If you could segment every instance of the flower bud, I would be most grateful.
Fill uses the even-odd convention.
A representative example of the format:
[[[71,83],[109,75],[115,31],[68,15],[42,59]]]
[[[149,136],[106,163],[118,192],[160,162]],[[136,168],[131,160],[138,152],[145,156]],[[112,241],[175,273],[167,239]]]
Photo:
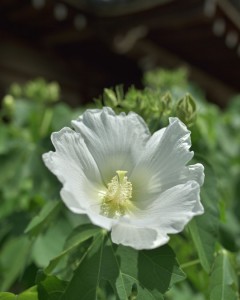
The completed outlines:
[[[48,100],[51,102],[55,102],[59,100],[60,91],[60,87],[58,83],[56,82],[53,82],[49,83],[47,87],[48,91]]]
[[[112,89],[105,88],[104,91],[103,99],[104,101],[104,105],[108,106],[113,107],[117,106],[118,102],[118,101],[117,97],[115,93]]]
[[[5,111],[7,115],[12,115],[12,114],[15,109],[15,100],[13,96],[8,94],[9,95],[4,96],[2,104],[3,108]]]
[[[22,88],[20,84],[14,83],[10,86],[10,90],[9,93],[15,97],[18,98],[22,96]]]
[[[161,99],[162,109],[163,107],[163,113],[167,115],[171,109],[172,103],[172,98],[170,93],[168,91]]]
[[[183,98],[179,100],[176,106],[176,116],[183,121],[186,125],[191,126],[195,122],[196,118],[196,106],[195,102],[191,96],[190,94],[186,94]]]

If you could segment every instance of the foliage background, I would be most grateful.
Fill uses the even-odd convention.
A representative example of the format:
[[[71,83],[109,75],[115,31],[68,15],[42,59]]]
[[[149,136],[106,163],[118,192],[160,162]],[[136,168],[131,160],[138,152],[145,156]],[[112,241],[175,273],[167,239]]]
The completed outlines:
[[[23,85],[13,84],[2,101],[0,132],[0,195],[1,199],[0,224],[0,300],[15,299],[18,293],[18,299],[41,300],[78,299],[79,295],[85,295],[85,299],[133,299],[202,300],[206,299],[221,300],[239,299],[240,245],[240,117],[240,96],[234,97],[223,111],[205,100],[204,92],[187,80],[187,72],[183,68],[174,71],[156,70],[145,74],[143,81],[145,88],[141,90],[132,87],[126,92],[121,85],[113,89],[106,88],[101,96],[88,106],[93,107],[112,106],[116,112],[125,111],[134,111],[140,114],[148,124],[152,132],[167,125],[169,116],[177,116],[187,124],[192,132],[192,148],[195,152],[195,160],[204,163],[206,178],[201,197],[205,208],[205,214],[194,219],[181,234],[172,236],[169,245],[152,251],[136,251],[130,248],[113,245],[105,232],[90,224],[86,216],[73,214],[66,209],[59,198],[60,184],[44,165],[41,158],[41,154],[52,149],[50,134],[66,126],[70,126],[70,121],[80,115],[87,107],[72,109],[66,104],[60,101],[60,86],[55,82],[48,83],[42,78]],[[96,267],[100,271],[96,277]]]

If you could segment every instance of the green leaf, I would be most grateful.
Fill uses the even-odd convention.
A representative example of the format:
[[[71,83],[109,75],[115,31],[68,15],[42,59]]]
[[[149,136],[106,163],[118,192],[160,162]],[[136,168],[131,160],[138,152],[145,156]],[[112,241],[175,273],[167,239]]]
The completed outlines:
[[[143,251],[139,251],[138,265],[139,267],[138,272],[139,276],[139,280],[149,291],[150,289],[154,295],[154,290],[157,289],[162,293],[164,293],[174,284],[185,279],[185,275],[181,269],[180,269],[176,259],[175,254],[171,248],[167,245],[153,250]],[[156,295],[156,299],[158,299],[157,294]]]
[[[220,223],[220,231],[219,240],[222,246],[227,250],[232,252],[236,252],[239,251],[240,245],[240,226],[238,219],[232,211],[224,211],[224,223]]]
[[[63,251],[57,256],[51,260],[49,264],[45,270],[46,273],[49,273],[53,271],[56,267],[65,257],[69,255],[75,250],[85,241],[89,239],[99,233],[99,232],[103,230],[99,227],[95,226],[91,224],[83,224],[85,225],[81,225],[74,229],[74,230],[68,238],[66,242],[65,249],[64,251]]]
[[[11,148],[11,144],[12,142],[9,138],[9,131],[8,127],[4,124],[0,123],[1,128],[0,137],[0,155],[8,153],[10,148]]]
[[[217,256],[215,260],[211,274],[210,281],[210,287],[209,292],[210,300],[239,300],[238,287],[238,281],[237,276],[233,267],[231,260],[230,253],[223,249]]]
[[[113,256],[115,256],[115,260],[119,262],[119,275],[116,282],[117,291],[120,299],[125,299],[126,291],[131,289],[135,283],[137,287],[137,299],[143,300],[146,299],[163,299],[162,296],[173,284],[184,279],[185,277],[184,273],[179,268],[173,250],[168,246],[164,246],[157,249],[145,251],[137,251],[131,248],[121,246],[117,247],[112,245]]]
[[[103,233],[99,233],[95,238],[75,272],[66,290],[60,299],[63,300],[79,300],[79,294],[82,300],[89,300],[96,299],[107,281],[111,286],[113,291],[120,300],[133,299],[137,293],[137,300],[152,299],[163,299],[162,294],[166,292],[171,285],[185,278],[184,274],[179,268],[174,253],[168,245],[154,250],[146,251],[137,251],[128,247],[118,246],[112,243],[110,238],[106,237]]]
[[[209,273],[214,259],[214,252],[218,234],[219,224],[218,198],[216,183],[216,180],[213,172],[208,165],[204,162],[205,168],[205,182],[201,190],[201,200],[204,206],[205,211],[203,215],[194,218],[190,223],[188,227],[190,231],[192,238],[197,250],[201,264],[205,271]]]
[[[206,300],[205,296],[201,293],[199,293],[195,290],[193,290],[193,287],[186,282],[188,281],[185,281],[178,285],[173,286],[169,292],[167,292],[166,297],[167,300]]]
[[[0,295],[0,300],[17,300],[16,297],[17,299],[16,295],[15,295],[11,293],[5,292],[1,292]]]
[[[29,289],[18,295],[12,294],[13,293],[4,292],[0,293],[0,300],[39,300],[38,298],[37,289],[36,291],[36,286],[34,286]]]
[[[25,233],[29,234],[31,236],[37,236],[42,230],[48,226],[49,222],[51,222],[58,212],[61,206],[61,202],[59,201],[50,201],[44,206],[39,215],[34,218],[30,223],[25,230]]]
[[[13,283],[21,274],[25,267],[28,261],[29,257],[30,246],[30,242],[26,236],[19,236],[21,237],[11,238],[5,243],[3,248],[0,253],[0,266],[1,272],[0,277],[0,290],[7,290]]]
[[[32,256],[34,261],[38,267],[44,268],[48,265],[49,261],[59,254],[62,250],[64,246],[66,238],[70,233],[72,229],[69,223],[63,218],[57,218],[48,228],[44,233],[39,235],[34,241],[32,252]]]
[[[33,287],[32,287],[22,293],[18,295],[17,300],[39,300],[38,296],[37,287],[35,286]]]
[[[41,279],[38,283],[37,286],[39,300],[59,300],[61,296],[67,285],[67,282],[59,279],[55,276],[47,276],[44,274],[42,274]]]

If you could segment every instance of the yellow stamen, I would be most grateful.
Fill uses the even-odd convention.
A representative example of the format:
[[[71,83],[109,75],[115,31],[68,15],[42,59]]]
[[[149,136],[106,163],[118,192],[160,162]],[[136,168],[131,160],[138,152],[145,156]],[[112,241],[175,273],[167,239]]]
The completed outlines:
[[[108,183],[108,188],[106,192],[102,197],[101,212],[102,215],[112,218],[116,218],[120,216],[122,216],[133,206],[131,201],[130,200],[132,197],[132,185],[130,181],[129,183],[127,176],[126,177],[127,171],[123,171],[119,170],[121,171],[116,171],[117,175],[113,177],[109,184]]]

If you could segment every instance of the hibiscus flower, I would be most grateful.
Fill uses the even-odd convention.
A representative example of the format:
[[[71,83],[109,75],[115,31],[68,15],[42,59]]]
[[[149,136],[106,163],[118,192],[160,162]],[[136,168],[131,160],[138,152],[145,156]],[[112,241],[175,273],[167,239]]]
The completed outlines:
[[[92,223],[111,231],[112,242],[140,249],[152,249],[167,243],[169,239],[168,234],[174,234],[183,230],[185,225],[195,216],[202,214],[204,210],[200,200],[200,188],[204,180],[204,168],[202,164],[187,165],[193,157],[193,152],[189,150],[191,145],[190,132],[184,124],[177,118],[169,118],[169,125],[151,135],[147,126],[142,118],[134,112],[117,114],[110,108],[106,107],[101,110],[95,109],[89,109],[78,119],[72,122],[73,129],[66,127],[59,131],[52,134],[51,138],[56,151],[45,153],[43,157],[45,163],[52,173],[56,175],[63,186],[60,193],[62,199],[67,207],[73,212],[79,214],[87,214]]]

